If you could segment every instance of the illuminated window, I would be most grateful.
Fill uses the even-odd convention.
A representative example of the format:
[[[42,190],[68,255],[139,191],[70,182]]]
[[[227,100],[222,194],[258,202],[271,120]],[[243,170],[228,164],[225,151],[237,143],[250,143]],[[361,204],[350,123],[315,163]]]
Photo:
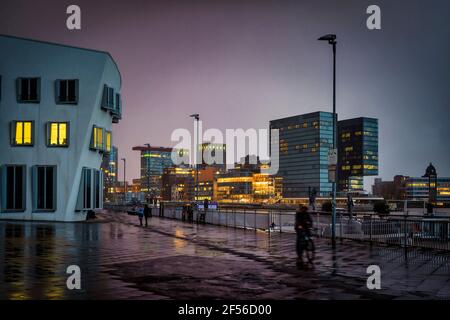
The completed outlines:
[[[78,82],[77,78],[72,80],[56,80],[55,84],[56,88],[56,102],[60,104],[77,104],[78,100]]]
[[[303,129],[304,128],[307,128],[308,127],[308,123],[306,122],[302,124]]]
[[[69,144],[69,123],[67,122],[51,122],[47,123],[47,145],[53,147],[67,147]]]
[[[105,150],[106,152],[110,152],[111,150],[111,143],[112,139],[111,135],[112,135],[110,131],[105,131],[105,142],[106,140],[105,146]]]
[[[33,144],[34,132],[34,125],[33,121],[13,121],[12,124],[12,133],[11,131],[12,140],[11,138],[12,145],[17,146],[32,146]]]
[[[17,95],[17,101],[21,103],[40,103],[40,78],[18,78],[16,83]]]
[[[91,149],[98,150],[104,150],[104,129],[96,126],[93,127],[91,145]]]

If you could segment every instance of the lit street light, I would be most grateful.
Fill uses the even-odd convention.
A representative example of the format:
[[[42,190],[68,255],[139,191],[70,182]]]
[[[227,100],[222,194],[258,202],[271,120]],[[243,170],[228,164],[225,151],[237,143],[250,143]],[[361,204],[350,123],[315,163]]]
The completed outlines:
[[[337,43],[335,34],[328,34],[323,36],[318,39],[320,41],[328,41],[329,44],[332,45],[333,53],[333,150],[336,154],[336,92],[336,43]],[[332,248],[336,248],[336,235],[335,231],[336,227],[336,191],[337,171],[335,166],[334,180],[332,182]]]
[[[189,116],[195,119],[193,120],[196,121],[197,121],[197,131],[196,135],[197,137],[195,147],[196,156],[195,159],[195,174],[194,193],[194,201],[198,200],[197,199],[198,185],[197,187],[198,181],[198,167],[199,139],[199,114],[193,114]]]

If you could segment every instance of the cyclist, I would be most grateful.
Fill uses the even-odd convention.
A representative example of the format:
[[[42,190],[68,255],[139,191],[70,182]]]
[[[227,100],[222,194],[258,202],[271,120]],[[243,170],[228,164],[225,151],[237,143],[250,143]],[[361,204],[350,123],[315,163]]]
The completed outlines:
[[[307,249],[308,241],[310,241],[312,225],[313,223],[310,215],[306,206],[300,206],[299,210],[296,211],[295,225],[295,229],[297,236],[297,241],[296,245],[298,257],[301,258],[304,249]],[[310,250],[315,250],[311,241]]]

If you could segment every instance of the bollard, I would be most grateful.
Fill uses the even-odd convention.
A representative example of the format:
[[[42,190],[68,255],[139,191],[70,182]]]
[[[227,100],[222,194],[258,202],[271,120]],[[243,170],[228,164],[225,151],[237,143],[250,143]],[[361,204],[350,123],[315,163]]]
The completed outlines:
[[[256,210],[255,208],[254,215],[254,227],[255,233],[257,228],[256,214]]]
[[[246,212],[244,208],[244,229],[246,229]]]

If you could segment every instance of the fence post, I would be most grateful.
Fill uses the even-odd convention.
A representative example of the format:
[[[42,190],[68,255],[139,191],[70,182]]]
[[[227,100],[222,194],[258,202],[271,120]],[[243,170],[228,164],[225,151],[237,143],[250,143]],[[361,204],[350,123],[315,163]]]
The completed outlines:
[[[244,208],[244,229],[246,229],[246,212]]]
[[[282,231],[282,223],[281,210],[279,213],[279,224],[280,234]]]
[[[405,248],[404,250],[405,258],[407,258],[407,235],[406,224],[407,220],[406,220],[407,218],[405,214],[404,219],[404,248]]]
[[[321,236],[320,231],[319,224],[320,226],[320,215],[319,211],[316,211],[317,219],[317,228],[316,226],[317,230],[317,235],[320,236]]]
[[[227,229],[228,227],[228,213],[226,210],[225,214],[225,218],[226,222],[225,220],[226,224],[225,222]]]

